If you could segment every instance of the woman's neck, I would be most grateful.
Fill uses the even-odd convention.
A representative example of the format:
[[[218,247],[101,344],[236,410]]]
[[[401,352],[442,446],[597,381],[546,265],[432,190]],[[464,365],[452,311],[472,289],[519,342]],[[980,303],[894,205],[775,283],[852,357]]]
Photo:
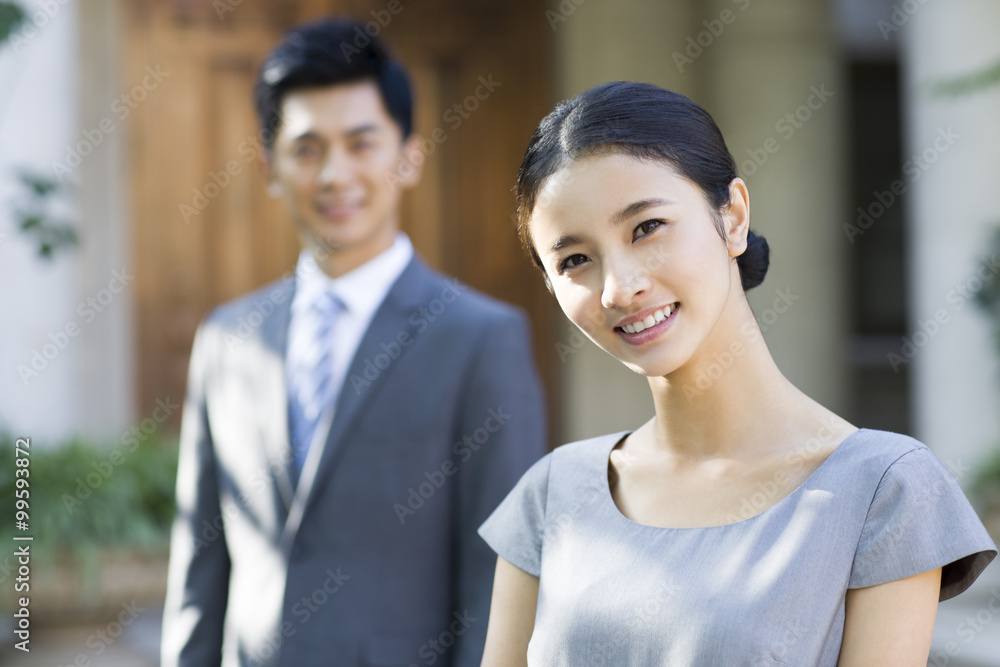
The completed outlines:
[[[741,301],[729,308],[698,352],[684,366],[667,376],[649,378],[656,415],[646,427],[654,445],[682,462],[696,463],[707,459],[753,457],[768,453],[804,431],[808,432],[817,420],[832,417],[831,413],[801,392],[785,378],[773,360],[748,304],[741,296]]]

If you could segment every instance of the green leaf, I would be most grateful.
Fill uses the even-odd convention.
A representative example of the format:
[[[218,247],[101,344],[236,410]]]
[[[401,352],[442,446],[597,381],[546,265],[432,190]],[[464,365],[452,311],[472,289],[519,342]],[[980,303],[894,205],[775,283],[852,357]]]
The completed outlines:
[[[26,15],[22,8],[16,3],[4,1],[0,1],[0,43],[6,41],[13,32],[17,30],[26,19]]]
[[[32,229],[37,228],[41,225],[43,221],[40,215],[32,214],[24,217],[21,222],[20,227],[21,231],[28,231]]]
[[[931,94],[935,97],[957,97],[979,91],[994,85],[1000,84],[1000,60],[998,62],[978,72],[963,76],[940,81],[932,85]]]

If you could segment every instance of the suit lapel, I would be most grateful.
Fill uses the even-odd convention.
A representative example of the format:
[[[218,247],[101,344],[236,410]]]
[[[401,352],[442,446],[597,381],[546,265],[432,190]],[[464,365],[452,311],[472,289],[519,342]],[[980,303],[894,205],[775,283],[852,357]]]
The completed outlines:
[[[271,352],[257,365],[256,389],[260,419],[261,436],[266,463],[275,483],[286,513],[293,503],[294,487],[288,467],[292,465],[288,421],[288,404],[285,367],[286,348],[292,296],[294,291],[294,279],[281,280],[276,289],[284,296],[273,312],[260,326],[260,335],[263,343]]]
[[[329,479],[343,453],[346,439],[353,430],[352,426],[369,404],[380,386],[398,365],[398,359],[374,376],[367,364],[381,352],[380,344],[396,339],[401,332],[409,332],[411,337],[415,335],[409,318],[419,305],[428,300],[427,290],[432,280],[432,273],[415,255],[390,290],[368,328],[351,363],[333,410],[323,416],[303,470],[286,526],[284,541],[289,548],[311,499],[315,494],[315,480]],[[404,355],[409,348],[403,348]]]

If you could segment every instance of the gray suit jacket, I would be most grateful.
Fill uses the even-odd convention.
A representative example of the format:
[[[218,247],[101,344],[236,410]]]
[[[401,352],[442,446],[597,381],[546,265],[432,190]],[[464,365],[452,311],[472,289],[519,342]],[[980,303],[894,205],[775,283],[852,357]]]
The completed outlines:
[[[441,665],[478,666],[485,636],[495,556],[475,531],[525,471],[545,450],[544,399],[532,360],[526,319],[519,311],[434,272],[415,257],[393,286],[362,340],[337,401],[321,424],[297,485],[291,475],[284,362],[293,278],[286,278],[213,311],[199,327],[192,352],[184,412],[162,652],[164,665]]]

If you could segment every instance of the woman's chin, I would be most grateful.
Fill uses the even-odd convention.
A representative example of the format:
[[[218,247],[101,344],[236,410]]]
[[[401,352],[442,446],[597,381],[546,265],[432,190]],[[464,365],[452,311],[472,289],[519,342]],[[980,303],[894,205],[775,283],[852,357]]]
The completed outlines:
[[[648,378],[668,376],[677,369],[676,365],[665,363],[638,363],[630,361],[619,360],[628,368],[634,372]]]

